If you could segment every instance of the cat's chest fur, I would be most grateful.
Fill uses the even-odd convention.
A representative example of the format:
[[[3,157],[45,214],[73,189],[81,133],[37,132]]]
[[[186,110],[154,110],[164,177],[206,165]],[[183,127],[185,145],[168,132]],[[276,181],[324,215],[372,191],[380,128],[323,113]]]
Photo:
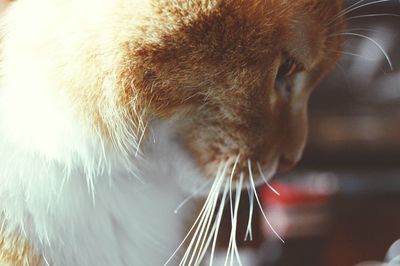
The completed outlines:
[[[7,219],[5,232],[18,235],[29,240],[29,244],[42,256],[42,262],[52,265],[162,265],[169,257],[182,239],[184,218],[184,209],[177,214],[173,212],[185,196],[179,185],[179,176],[185,173],[185,166],[188,171],[191,166],[177,149],[160,136],[154,136],[154,140],[146,144],[149,148],[145,158],[132,158],[130,168],[120,163],[117,157],[107,156],[110,165],[108,169],[95,170],[93,180],[89,180],[82,169],[67,169],[61,164],[44,162],[43,158],[34,155],[18,154],[11,143],[2,142],[1,167],[0,207]],[[141,182],[133,173],[132,169],[140,175]],[[6,178],[13,175],[13,179]]]

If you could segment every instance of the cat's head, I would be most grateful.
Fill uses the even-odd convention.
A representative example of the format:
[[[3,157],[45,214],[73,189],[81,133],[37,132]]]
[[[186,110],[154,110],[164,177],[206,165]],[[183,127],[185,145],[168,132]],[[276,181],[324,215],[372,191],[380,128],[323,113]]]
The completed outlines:
[[[292,1],[280,0],[238,0],[216,1],[197,0],[193,1],[156,1],[157,18],[143,29],[143,38],[128,47],[129,56],[135,59],[135,67],[124,78],[133,80],[135,94],[154,117],[168,119],[179,113],[183,114],[177,123],[180,141],[200,169],[210,178],[215,175],[221,162],[230,161],[230,168],[238,157],[237,173],[244,172],[247,176],[249,164],[268,172],[290,169],[300,160],[307,136],[307,102],[314,86],[336,61],[340,53],[342,23],[340,19],[341,1],[307,0]]]

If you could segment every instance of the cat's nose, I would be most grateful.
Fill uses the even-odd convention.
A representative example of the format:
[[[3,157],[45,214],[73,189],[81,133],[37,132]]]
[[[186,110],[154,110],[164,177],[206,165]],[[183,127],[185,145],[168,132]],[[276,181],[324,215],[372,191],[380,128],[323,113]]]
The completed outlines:
[[[277,173],[285,173],[290,171],[297,165],[298,161],[291,160],[284,156],[281,156],[279,159],[279,161],[277,169]]]

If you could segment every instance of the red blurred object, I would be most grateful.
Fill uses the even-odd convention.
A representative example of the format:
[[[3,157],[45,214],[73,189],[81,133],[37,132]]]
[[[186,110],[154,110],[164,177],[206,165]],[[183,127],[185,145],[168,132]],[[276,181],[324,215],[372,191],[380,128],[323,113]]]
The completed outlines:
[[[329,210],[328,206],[335,191],[334,180],[330,174],[319,174],[301,175],[292,182],[277,181],[267,186],[261,188],[260,192],[262,199],[263,207],[269,222],[265,221],[262,224],[262,230],[266,238],[263,247],[263,253],[260,265],[265,266],[323,266],[323,249],[325,248],[326,240],[325,236],[329,219]],[[276,237],[275,232],[286,242],[284,244]]]
[[[280,194],[278,195],[272,190],[268,186],[264,186],[261,190],[262,200],[264,204],[268,206],[275,205],[284,205],[289,206],[298,205],[319,204],[323,204],[328,202],[331,197],[332,192],[321,191],[315,190],[302,186],[294,184],[277,182],[273,182],[271,186]]]

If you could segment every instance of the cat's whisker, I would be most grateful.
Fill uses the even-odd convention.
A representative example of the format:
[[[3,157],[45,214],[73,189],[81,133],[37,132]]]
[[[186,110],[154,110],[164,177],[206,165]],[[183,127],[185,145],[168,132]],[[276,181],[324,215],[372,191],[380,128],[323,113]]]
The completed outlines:
[[[209,195],[210,199],[207,203],[207,210],[203,214],[202,218],[197,225],[196,230],[191,240],[183,258],[180,265],[185,265],[190,254],[191,254],[189,263],[186,265],[192,265],[193,260],[195,255],[198,254],[196,261],[197,261],[202,257],[203,251],[207,250],[208,244],[204,247],[204,241],[202,241],[204,234],[204,239],[206,239],[209,229],[205,230],[205,226],[213,219],[214,212],[215,210],[215,206],[218,201],[219,194],[229,166],[232,160],[230,158],[226,163],[222,171],[219,175],[217,175],[215,179],[218,181],[216,187],[210,191]],[[203,242],[201,246],[203,246],[202,248],[198,249],[199,242]],[[193,245],[195,245],[194,249],[192,251]],[[198,265],[197,262],[193,265]]]
[[[231,220],[233,219],[233,211],[232,188],[232,182],[233,178],[238,162],[240,158],[240,154],[239,154],[236,159],[234,164],[233,167],[230,177],[229,190],[230,204]]]
[[[195,233],[192,239],[194,245],[191,257],[190,258],[188,265],[193,265],[192,262],[194,261],[196,254],[198,255],[196,259],[196,261],[197,261],[201,254],[202,248],[204,244],[212,217],[215,210],[216,203],[216,199],[215,192],[212,199],[213,200],[211,200],[206,212]],[[197,263],[193,264],[197,266]]]
[[[382,52],[385,57],[386,61],[387,61],[389,66],[392,71],[394,70],[393,65],[388,54],[382,46],[377,41],[372,38],[371,37],[356,33],[346,32],[343,33],[333,34],[329,36],[336,36],[340,35],[349,36],[358,37],[366,39],[370,41]]]
[[[370,58],[365,56],[350,52],[342,51],[341,53],[344,55],[352,56],[363,59],[369,61],[375,61],[378,59]]]
[[[220,204],[219,210],[217,216],[216,221],[214,225],[215,228],[214,233],[212,246],[211,250],[210,261],[210,265],[212,265],[215,251],[216,246],[216,242],[218,237],[219,230],[222,218],[223,212],[225,205],[229,188],[229,181],[226,181],[225,187]]]
[[[340,53],[345,56],[352,56],[363,59],[367,61],[373,62],[379,59],[373,58],[350,52],[334,50],[329,50],[335,52]],[[344,67],[339,63],[341,62],[336,62],[335,64],[342,74],[344,75],[345,79],[345,83],[346,88],[347,88],[351,87],[349,85],[350,83],[347,78],[347,72],[346,72]],[[383,68],[379,66],[379,70],[384,74],[386,74],[386,73]]]
[[[216,177],[210,190],[210,192],[199,214],[196,218],[196,219],[186,235],[182,241],[164,264],[164,266],[168,265],[182,247],[196,226],[202,218],[205,211],[213,195],[212,191],[214,190],[218,183],[220,178],[221,178],[221,172],[223,167],[223,163],[222,162],[219,166],[216,176]],[[224,167],[227,168],[227,166]]]
[[[202,186],[198,189],[196,190],[184,199],[177,207],[174,211],[175,214],[178,214],[181,208],[184,206],[197,195],[203,191],[208,187],[209,187],[213,180],[211,178],[211,180],[207,182]]]
[[[230,209],[231,221],[231,225],[233,222],[233,214],[232,195],[232,181],[230,178],[229,183],[229,197]],[[224,266],[227,266],[228,260],[228,259],[230,256],[232,244],[232,238],[230,235],[228,247],[227,250],[227,252],[225,260]]]
[[[343,17],[343,14],[348,10],[358,5],[359,4],[360,4],[366,0],[359,0],[359,1],[355,3],[344,9],[343,9],[337,14],[331,18],[331,20],[326,24],[329,25],[330,25],[338,19],[338,18]]]
[[[376,13],[378,14],[373,14],[359,15],[346,18],[344,21],[349,21],[355,19],[363,18],[378,17],[382,16],[389,17],[400,17],[400,15],[396,14],[388,13]]]
[[[379,4],[387,2],[389,2],[392,0],[379,0],[375,1],[359,5],[355,6],[351,8],[349,8],[344,12],[342,16],[343,16],[349,13],[362,8],[365,7],[371,6],[372,5]],[[364,1],[359,1],[359,3],[360,3]]]
[[[274,166],[272,172],[271,170],[267,177],[265,175],[262,170],[260,163],[257,163],[257,165],[260,175],[264,182],[272,192],[279,196],[280,196],[280,194],[269,182],[270,180],[273,176],[276,171],[276,170],[278,163],[277,161]]]
[[[365,28],[359,27],[357,28],[351,28],[345,29],[347,30],[343,33],[347,32],[360,31],[365,31],[379,33],[385,32],[386,33],[390,33],[390,32],[380,29],[379,30],[372,28]]]
[[[229,243],[225,260],[225,264],[226,266],[229,260],[232,266],[234,255],[241,266],[242,264],[240,260],[236,239],[236,233],[237,223],[238,209],[240,201],[241,192],[243,185],[243,172],[240,176],[239,182],[236,186],[236,190],[234,206],[233,204],[232,187],[233,179],[233,175],[234,171],[233,171],[230,178],[229,183],[230,210],[231,212],[231,230]]]
[[[354,6],[350,8],[345,9],[340,15],[334,17],[328,24],[329,25],[336,21],[340,18],[343,17],[351,12],[352,12],[361,8],[366,7],[377,4],[386,3],[384,2],[389,2],[392,0],[378,0],[376,1],[375,1],[359,5],[355,6]],[[357,2],[360,3],[364,1],[362,1]]]
[[[264,212],[258,196],[257,191],[255,187],[254,179],[250,160],[248,160],[248,167],[250,179],[250,183],[252,188],[254,192],[254,195],[260,210],[263,216],[269,227],[272,231],[277,237],[281,242],[285,243],[285,241],[283,239],[277,232],[272,225],[269,220],[266,216],[265,212]]]
[[[375,58],[372,58],[360,55],[355,53],[347,52],[340,52],[344,55],[349,56],[353,56],[357,58],[360,58],[367,61],[372,62],[379,60]],[[388,73],[380,66],[377,67],[381,73],[386,75]],[[346,72],[342,66],[339,66],[338,62],[337,64],[336,62],[337,67],[338,65],[342,73],[346,73]],[[351,87],[348,84],[350,82],[347,82],[347,86],[347,87]]]
[[[231,224],[233,224],[234,217],[233,208],[233,202],[232,189],[232,185],[233,177],[235,173],[236,168],[240,158],[240,154],[237,155],[239,156],[237,156],[234,164],[232,170],[229,180],[229,198],[230,208]],[[228,249],[228,252],[226,256],[226,259],[225,264],[227,263],[227,259],[228,259],[232,243],[230,238]]]
[[[231,175],[230,174],[229,185],[229,194],[230,206],[231,224],[232,225],[231,234],[226,256],[225,264],[225,266],[228,261],[228,259],[230,256],[233,243],[232,244],[233,239],[232,238],[232,234],[234,233],[233,229],[234,221],[234,213],[233,202],[232,189],[233,176],[234,176],[237,165],[240,158],[240,154],[239,153],[234,164]]]
[[[205,247],[204,245],[206,241],[210,227],[215,212],[216,206],[218,202],[219,194],[223,183],[224,175],[221,175],[221,184],[215,192],[214,196],[211,202],[212,202],[212,207],[205,221],[202,226],[201,232],[200,232],[198,241],[196,241],[196,245],[194,249],[195,252],[193,252],[192,257],[189,263],[189,265],[191,265],[192,259],[197,252],[197,257],[195,261],[195,265],[198,265],[199,259],[201,257],[203,249],[207,249],[207,244]],[[201,241],[200,247],[198,248],[197,248],[200,242]]]
[[[337,19],[344,16],[344,13],[358,5],[365,1],[366,0],[359,0],[359,1],[353,4],[346,8],[341,11],[329,21],[328,25],[330,25],[332,23]]]
[[[202,230],[204,222],[209,215],[213,202],[217,194],[217,197],[220,190],[221,184],[223,180],[229,164],[227,162],[223,170],[220,174],[216,176],[214,184],[204,205],[204,210],[202,213],[201,218],[197,224],[197,226],[193,236],[182,259],[180,264],[178,265],[185,265],[186,262],[190,254],[192,253],[192,254],[190,261],[188,265],[191,265],[191,262],[196,252],[196,248],[198,244],[197,237],[198,239],[199,230]],[[196,243],[197,243],[194,251],[192,252],[192,248],[195,242]]]
[[[229,188],[229,183],[228,179],[225,183],[225,186],[219,208],[217,218],[214,223],[213,230],[212,228],[212,233],[210,233],[209,238],[200,258],[199,257],[199,262],[201,262],[206,252],[211,240],[212,237],[213,239],[213,243],[212,252],[214,252],[219,230],[223,212]],[[225,170],[222,176],[220,177],[224,180],[225,179],[227,168],[223,169]],[[216,201],[218,201],[219,196],[217,193],[216,197]],[[209,264],[212,265],[212,263]]]
[[[249,207],[249,217],[247,225],[246,232],[244,240],[246,241],[250,240],[251,241],[253,240],[252,227],[252,220],[254,209],[254,192],[252,188],[251,187],[247,187],[248,194],[250,206]],[[261,176],[265,184],[269,186],[272,190],[273,191],[277,191],[272,187],[270,185],[267,179],[263,174],[261,168],[261,164],[257,163]],[[272,170],[273,173],[275,173],[277,166],[277,164],[275,164]],[[248,164],[252,165],[251,164],[251,160],[248,160]]]
[[[236,239],[237,225],[238,211],[241,197],[241,193],[243,185],[243,178],[244,180],[243,173],[240,176],[239,184],[238,185],[236,191],[235,203],[234,218],[234,222],[232,225],[232,230],[231,234],[233,241],[233,248],[234,254],[239,265],[242,265],[241,259],[240,258]],[[231,266],[233,262],[233,254],[231,254]]]
[[[198,234],[202,235],[200,234],[202,233],[198,231],[201,230],[203,230],[204,221],[208,219],[207,218],[210,214],[211,202],[213,201],[209,201],[209,203],[207,205],[205,212],[204,212],[200,221],[197,226],[194,234],[192,237],[188,247],[179,265],[185,265],[186,262],[190,255],[191,254],[190,260],[188,264],[186,265],[191,265],[191,263],[196,253],[197,245],[199,241],[198,240]],[[196,248],[195,246],[193,251],[192,252],[193,245],[196,245]]]
[[[247,187],[249,200],[249,217],[246,232],[244,240],[246,241],[250,240],[251,241],[253,240],[252,225],[252,220],[254,208],[254,191],[250,188],[252,187]]]

